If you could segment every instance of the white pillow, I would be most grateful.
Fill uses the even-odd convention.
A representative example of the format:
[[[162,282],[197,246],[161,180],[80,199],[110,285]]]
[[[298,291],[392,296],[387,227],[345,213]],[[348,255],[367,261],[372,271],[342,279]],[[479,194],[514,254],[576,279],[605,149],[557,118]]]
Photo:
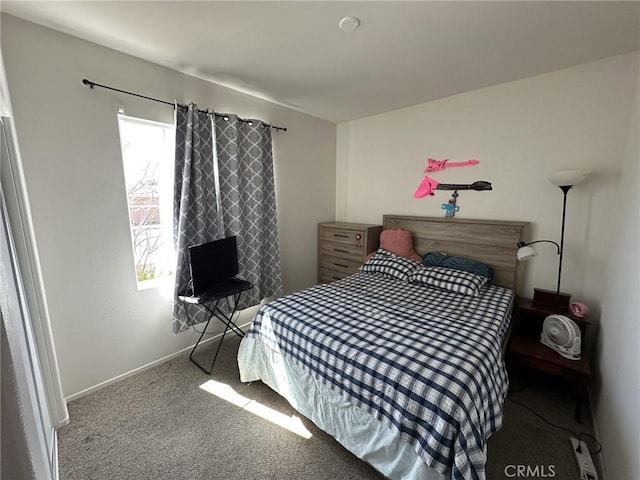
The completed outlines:
[[[429,267],[423,266],[410,273],[408,281],[414,283],[471,296],[477,295],[483,287],[487,284],[489,279],[483,276],[460,270],[452,269],[441,267]]]
[[[380,248],[369,260],[360,267],[361,272],[377,274],[388,278],[392,278],[403,281],[408,281],[409,275],[422,265],[418,262],[395,254],[387,250]]]

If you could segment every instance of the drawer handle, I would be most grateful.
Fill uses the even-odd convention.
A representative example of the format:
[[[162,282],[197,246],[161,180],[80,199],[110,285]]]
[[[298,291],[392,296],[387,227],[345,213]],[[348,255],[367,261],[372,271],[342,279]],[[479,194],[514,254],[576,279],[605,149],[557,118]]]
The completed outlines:
[[[336,252],[346,253],[350,253],[347,250],[335,248],[333,250]]]
[[[349,238],[349,235],[341,234],[333,234],[334,237],[347,238]]]
[[[339,267],[348,268],[349,268],[348,265],[341,264],[333,262],[335,263],[332,264]]]

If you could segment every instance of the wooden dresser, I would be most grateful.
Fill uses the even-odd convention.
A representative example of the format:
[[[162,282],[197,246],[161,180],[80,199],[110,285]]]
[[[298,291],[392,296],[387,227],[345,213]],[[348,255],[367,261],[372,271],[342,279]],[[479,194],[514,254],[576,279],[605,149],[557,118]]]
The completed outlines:
[[[318,283],[329,283],[356,273],[368,254],[378,248],[380,235],[383,227],[378,225],[338,222],[319,223],[318,262]]]

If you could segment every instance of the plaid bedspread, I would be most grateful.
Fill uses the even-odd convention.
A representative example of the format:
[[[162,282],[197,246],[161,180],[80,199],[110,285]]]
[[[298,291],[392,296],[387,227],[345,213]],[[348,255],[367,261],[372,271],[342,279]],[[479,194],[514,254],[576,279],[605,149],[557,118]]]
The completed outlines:
[[[262,307],[246,336],[255,336],[308,371],[315,377],[398,432],[400,438],[412,445],[419,456],[431,467],[456,479],[485,479],[486,439],[502,425],[502,408],[508,385],[500,345],[509,325],[513,294],[509,289],[488,286],[475,298],[383,278],[373,274],[359,273],[335,283],[316,286],[278,299]]]

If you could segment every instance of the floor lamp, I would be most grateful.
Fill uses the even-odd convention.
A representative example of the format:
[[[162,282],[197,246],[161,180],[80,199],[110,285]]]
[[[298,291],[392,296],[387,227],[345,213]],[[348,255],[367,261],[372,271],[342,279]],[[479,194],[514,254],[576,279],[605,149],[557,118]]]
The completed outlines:
[[[534,288],[534,297],[533,302],[537,304],[568,308],[571,294],[560,292],[564,246],[567,194],[571,188],[585,179],[588,174],[587,172],[572,170],[565,170],[553,172],[548,176],[548,180],[562,190],[563,194],[562,222],[561,227],[561,235],[560,244],[550,240],[539,240],[527,243],[523,242],[518,243],[517,257],[519,261],[527,260],[536,255],[535,251],[530,245],[543,242],[550,243],[555,245],[559,256],[557,279],[557,286],[555,291]]]

